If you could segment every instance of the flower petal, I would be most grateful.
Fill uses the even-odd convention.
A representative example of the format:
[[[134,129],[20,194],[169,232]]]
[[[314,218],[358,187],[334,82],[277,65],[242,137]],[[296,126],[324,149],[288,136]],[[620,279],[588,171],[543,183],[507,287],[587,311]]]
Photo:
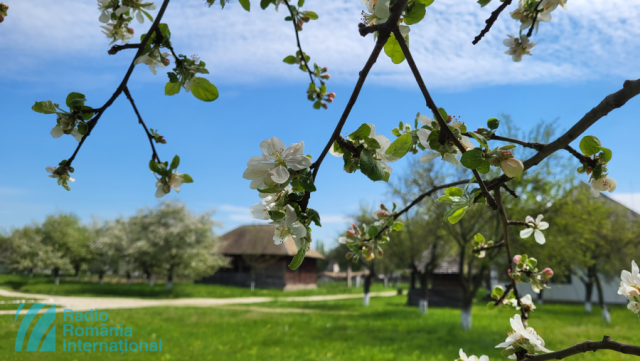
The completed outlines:
[[[53,136],[51,137],[57,138],[61,137],[64,133],[63,129],[60,127],[56,125],[51,131],[50,134]]]
[[[270,176],[271,174],[271,179],[275,182],[279,184],[282,184],[286,182],[289,178],[290,174],[288,170],[284,167],[283,166],[279,166],[269,171]]]
[[[426,165],[427,164],[434,159],[439,156],[439,153],[435,152],[430,152],[420,157],[420,161],[421,163]]]
[[[448,162],[456,166],[458,166],[461,164],[460,162],[456,156],[450,153],[446,153],[443,155],[443,159]]]
[[[541,244],[541,245],[545,244],[546,240],[545,236],[544,235],[541,231],[536,229],[534,233],[534,237],[537,243]]]
[[[534,231],[534,229],[532,228],[527,228],[525,229],[520,231],[520,237],[523,239],[525,239],[531,236],[531,235]]]

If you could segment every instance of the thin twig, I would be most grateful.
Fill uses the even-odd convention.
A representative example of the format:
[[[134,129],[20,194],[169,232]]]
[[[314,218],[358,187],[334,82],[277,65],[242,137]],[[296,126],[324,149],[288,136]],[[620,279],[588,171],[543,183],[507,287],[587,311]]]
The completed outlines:
[[[640,356],[640,347],[614,341],[608,336],[604,336],[602,341],[586,341],[562,350],[548,353],[535,355],[525,355],[525,359],[535,361],[559,360],[566,357],[590,351],[605,350],[612,350],[624,354]]]
[[[161,161],[156,151],[153,141],[154,138],[149,131],[140,114],[135,104],[133,99],[127,86],[125,86],[123,91],[130,102],[138,119],[139,124],[141,124],[145,131],[151,146],[152,150],[152,159],[156,159],[158,163]]]
[[[486,247],[477,248],[472,250],[472,253],[475,254],[480,253],[480,252],[489,250],[503,247],[504,246],[504,242],[499,242],[494,245]]]
[[[146,35],[142,40],[138,49],[121,83],[108,101],[101,107],[96,115],[88,123],[88,128],[87,132],[83,137],[72,155],[67,161],[66,166],[69,167],[77,155],[80,149],[106,109],[113,104],[113,103],[123,91],[126,86],[135,66],[135,61],[139,56],[150,39],[152,34],[156,31],[158,27],[170,0],[164,0],[162,5],[154,21]]]
[[[505,286],[505,289],[502,296],[497,300],[494,303],[495,306],[497,306],[501,304],[504,299],[508,296],[513,286],[512,284],[509,284]]]
[[[480,34],[476,36],[472,42],[473,45],[476,45],[484,36],[491,28],[501,13],[507,6],[511,4],[512,0],[505,0],[497,9],[492,12],[490,17],[485,21],[486,25],[484,29],[480,33]]]
[[[114,55],[118,53],[120,51],[126,49],[139,49],[141,44],[126,44],[122,45],[114,45],[108,52],[109,55]]]
[[[296,22],[296,19],[294,15],[290,5],[289,6],[288,0],[283,0],[287,7],[290,13],[295,32],[297,44],[299,51],[308,73],[309,73],[310,81],[311,83],[315,83],[313,78],[314,74],[311,70],[306,60],[305,55],[305,54],[302,49],[299,37],[299,33]]]
[[[536,12],[534,16],[533,22],[531,26],[528,31],[527,36],[527,37],[531,37],[533,33],[533,30],[535,26],[537,19],[538,16],[540,12],[540,11],[536,6]]]
[[[450,139],[463,155],[466,151],[465,147],[464,147],[453,133],[440,113],[438,108],[430,95],[422,78],[415,62],[397,25],[392,30],[404,54],[413,74],[415,79],[418,84],[425,99],[427,106],[433,113],[440,126],[440,135],[438,141],[443,144]],[[490,194],[478,171],[474,169],[473,173],[487,202],[494,210],[497,209],[496,202]]]
[[[502,184],[502,188],[506,190],[511,196],[517,199],[519,198],[518,194],[515,191],[505,184]]]

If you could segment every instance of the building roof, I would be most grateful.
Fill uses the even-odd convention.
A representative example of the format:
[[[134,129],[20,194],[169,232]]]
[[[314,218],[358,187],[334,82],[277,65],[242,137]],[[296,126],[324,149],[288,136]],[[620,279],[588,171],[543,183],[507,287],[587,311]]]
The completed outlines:
[[[267,255],[290,256],[295,256],[298,248],[293,240],[290,236],[281,245],[276,245],[273,240],[273,236],[275,228],[275,225],[245,225],[237,228],[225,234],[220,237],[220,245],[218,252],[225,255]],[[306,254],[306,258],[324,259],[324,256],[311,248]]]

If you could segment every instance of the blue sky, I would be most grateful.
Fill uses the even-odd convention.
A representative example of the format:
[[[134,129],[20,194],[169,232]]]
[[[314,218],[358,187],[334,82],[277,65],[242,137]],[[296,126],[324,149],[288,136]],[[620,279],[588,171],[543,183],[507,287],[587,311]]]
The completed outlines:
[[[136,67],[129,86],[147,125],[163,134],[169,143],[157,146],[162,160],[181,155],[180,171],[191,174],[196,183],[183,186],[181,193],[165,197],[184,201],[194,211],[216,210],[215,218],[223,223],[220,233],[253,221],[247,209],[260,199],[241,176],[249,157],[260,154],[259,141],[275,135],[288,144],[305,140],[305,152],[316,158],[333,130],[353,88],[358,73],[374,45],[371,38],[361,38],[356,32],[362,6],[357,0],[307,1],[305,7],[318,12],[321,20],[306,25],[301,37],[306,52],[333,75],[327,85],[338,97],[328,110],[314,110],[306,99],[308,76],[280,60],[296,51],[291,25],[283,21],[284,11],[261,11],[255,3],[253,12],[245,14],[235,2],[222,11],[216,6],[209,9],[200,1],[173,0],[165,18],[173,34],[172,41],[178,53],[199,55],[212,73],[206,77],[218,86],[220,99],[206,104],[183,92],[173,98],[162,95],[167,72],[161,69],[155,77],[144,64]],[[76,181],[68,193],[48,177],[44,168],[69,157],[78,143],[68,135],[54,140],[49,134],[56,117],[34,113],[30,108],[37,99],[62,103],[71,90],[86,94],[89,105],[99,107],[109,98],[124,74],[134,52],[125,50],[114,56],[107,55],[108,42],[100,32],[97,8],[90,2],[32,0],[8,2],[11,7],[2,28],[0,83],[3,135],[0,150],[3,155],[4,176],[0,181],[0,228],[7,230],[43,218],[54,211],[73,211],[88,222],[93,215],[104,219],[133,214],[139,207],[156,205],[154,178],[146,166],[150,157],[149,145],[126,98],[120,97],[101,119],[74,162]],[[476,46],[469,44],[494,6],[479,11],[475,1],[436,0],[423,22],[411,28],[411,49],[437,104],[473,128],[485,125],[486,119],[508,113],[524,131],[540,120],[557,120],[558,129],[565,130],[609,94],[621,88],[624,79],[639,79],[640,29],[627,26],[640,17],[640,3],[620,1],[572,1],[566,10],[555,10],[551,23],[541,24],[533,56],[516,65],[503,52],[502,38],[517,31],[517,24],[507,16],[500,19],[486,39]],[[391,138],[390,130],[400,121],[412,122],[417,112],[429,113],[406,64],[394,65],[383,55],[375,66],[343,131],[349,133],[365,122],[375,123],[377,130]],[[325,227],[314,230],[314,238],[331,244],[362,201],[372,204],[389,200],[387,184],[371,182],[360,173],[345,174],[341,160],[328,156],[320,171],[310,206],[320,211]],[[640,184],[637,179],[636,139],[639,128],[640,99],[635,99],[601,120],[587,133],[596,135],[615,153],[608,169],[619,185],[612,197],[640,211]],[[404,160],[393,164],[392,181],[405,171],[408,162]],[[133,25],[138,35],[144,33],[148,23]]]

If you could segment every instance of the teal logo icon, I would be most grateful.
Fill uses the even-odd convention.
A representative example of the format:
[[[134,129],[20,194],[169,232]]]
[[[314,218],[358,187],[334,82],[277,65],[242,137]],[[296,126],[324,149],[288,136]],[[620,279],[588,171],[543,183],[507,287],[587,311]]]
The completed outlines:
[[[43,313],[35,323],[29,335],[26,347],[27,352],[32,352],[39,351],[44,352],[56,350],[56,334],[55,330],[56,326],[51,324],[55,321],[56,313],[56,306],[53,305]],[[27,311],[20,324],[15,343],[15,351],[24,351],[24,343],[28,331],[34,320],[38,314],[46,305],[36,303]],[[18,322],[18,317],[25,303],[21,303],[16,312],[14,322]]]

